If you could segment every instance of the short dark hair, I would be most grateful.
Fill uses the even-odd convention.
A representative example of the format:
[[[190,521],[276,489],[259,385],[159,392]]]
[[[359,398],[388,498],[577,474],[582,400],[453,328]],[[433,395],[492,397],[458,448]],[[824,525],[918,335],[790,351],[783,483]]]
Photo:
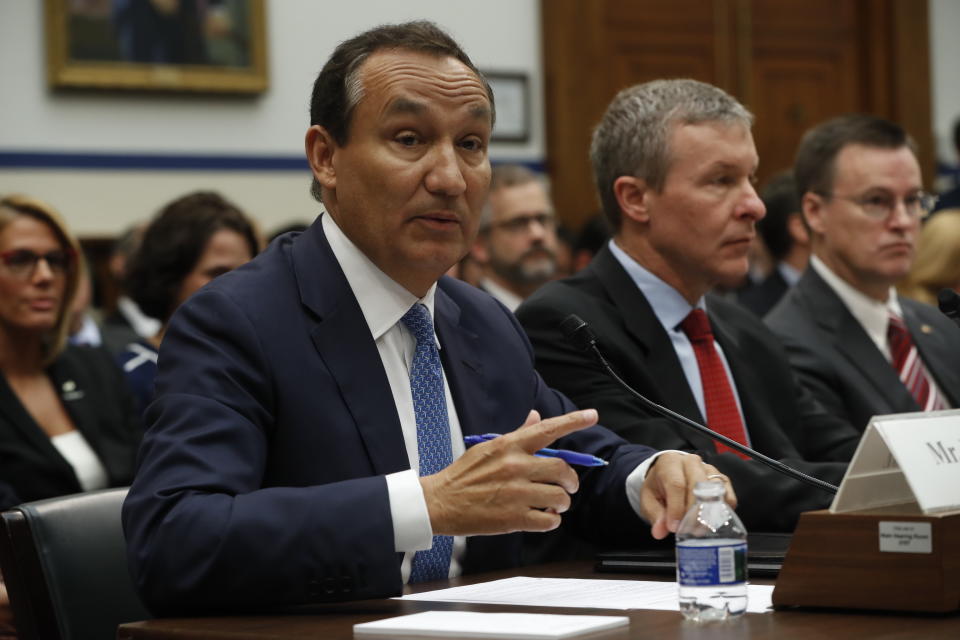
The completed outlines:
[[[145,229],[139,246],[131,257],[126,279],[126,290],[145,314],[166,322],[175,311],[178,294],[183,281],[196,266],[209,240],[217,231],[225,229],[237,232],[247,241],[252,257],[257,254],[259,245],[253,224],[239,208],[215,192],[198,191],[183,196],[167,204]]]
[[[807,131],[801,140],[794,164],[794,174],[799,195],[812,192],[828,196],[832,191],[835,174],[836,157],[844,147],[854,144],[885,149],[897,149],[907,146],[916,156],[917,146],[913,139],[896,123],[868,114],[848,114],[827,121]]]
[[[473,71],[484,86],[491,106],[491,118],[495,119],[494,100],[492,89],[482,74],[455,40],[435,24],[428,21],[414,21],[405,23],[382,25],[364,32],[338,45],[320,72],[314,83],[310,105],[310,124],[323,126],[339,146],[347,144],[350,125],[354,109],[362,97],[363,88],[360,82],[359,70],[364,61],[372,54],[382,49],[399,49],[430,54],[439,57],[453,57]],[[310,192],[318,201],[322,201],[320,185],[314,177]]]
[[[778,262],[783,260],[794,244],[793,236],[789,233],[788,222],[790,215],[801,213],[801,203],[792,171],[784,171],[773,177],[761,190],[760,195],[766,209],[766,214],[757,224],[757,229],[773,259]]]

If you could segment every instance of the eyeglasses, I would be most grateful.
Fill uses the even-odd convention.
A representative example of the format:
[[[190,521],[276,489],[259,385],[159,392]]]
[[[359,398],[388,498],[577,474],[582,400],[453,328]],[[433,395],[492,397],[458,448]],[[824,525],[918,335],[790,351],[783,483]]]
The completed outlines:
[[[16,277],[27,278],[34,273],[40,259],[44,260],[51,272],[55,275],[62,275],[66,273],[73,263],[75,253],[71,250],[54,250],[43,254],[39,254],[29,249],[16,249],[0,253],[0,260],[9,272]]]
[[[540,213],[536,214],[523,216],[518,216],[509,220],[493,223],[490,227],[502,229],[512,234],[518,234],[526,232],[529,228],[531,223],[535,222],[546,229],[552,229],[555,225],[555,219],[552,213]]]
[[[834,194],[819,194],[826,198],[836,198],[849,201],[859,206],[865,215],[876,220],[886,220],[890,218],[896,209],[898,200],[893,194],[886,192],[879,192],[857,197],[842,196]],[[927,217],[936,205],[937,197],[924,192],[919,191],[901,199],[905,210],[910,219],[923,219]]]

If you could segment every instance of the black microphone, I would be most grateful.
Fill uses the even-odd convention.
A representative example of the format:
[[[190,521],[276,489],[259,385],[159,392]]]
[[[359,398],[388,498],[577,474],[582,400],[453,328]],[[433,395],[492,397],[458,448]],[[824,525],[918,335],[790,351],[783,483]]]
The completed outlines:
[[[960,296],[957,292],[950,288],[942,288],[938,294],[938,305],[941,312],[951,319],[960,327]]]
[[[700,432],[732,449],[736,450],[781,473],[834,494],[839,490],[836,486],[803,473],[708,428],[647,398],[634,389],[618,375],[602,354],[597,345],[597,337],[584,320],[572,313],[561,322],[560,327],[565,337],[581,350],[590,351],[596,360],[617,383],[654,412]]]

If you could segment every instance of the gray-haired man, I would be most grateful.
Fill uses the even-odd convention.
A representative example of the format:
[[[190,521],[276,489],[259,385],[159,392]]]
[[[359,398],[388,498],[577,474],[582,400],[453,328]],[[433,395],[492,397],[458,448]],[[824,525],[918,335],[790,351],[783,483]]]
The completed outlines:
[[[661,448],[694,451],[730,477],[742,499],[741,516],[750,530],[791,530],[801,511],[826,507],[832,496],[739,456],[698,433],[653,416],[562,336],[558,325],[571,312],[582,316],[600,336],[600,347],[622,377],[647,397],[771,456],[829,482],[838,483],[859,437],[851,426],[829,416],[796,382],[779,342],[754,315],[740,306],[704,296],[717,284],[742,277],[747,271],[747,249],[765,209],[753,186],[758,158],[751,132],[752,116],[740,103],[716,87],[691,80],[662,80],[630,87],[616,96],[594,133],[591,156],[603,209],[614,231],[612,240],[584,271],[571,278],[546,285],[525,302],[516,313],[534,345],[537,368],[548,382],[585,406],[597,407],[606,425],[631,441],[651,442]]]

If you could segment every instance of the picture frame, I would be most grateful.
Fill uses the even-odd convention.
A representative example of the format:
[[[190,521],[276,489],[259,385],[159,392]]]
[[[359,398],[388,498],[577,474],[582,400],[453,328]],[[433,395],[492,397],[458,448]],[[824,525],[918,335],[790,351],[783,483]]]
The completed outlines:
[[[491,139],[492,142],[525,143],[530,140],[530,118],[529,81],[527,74],[518,72],[483,71],[484,76],[493,89],[496,107],[496,120]]]
[[[257,94],[268,87],[264,0],[227,0],[217,3],[200,3],[189,0],[45,0],[45,20],[48,82],[51,88],[212,93]]]

